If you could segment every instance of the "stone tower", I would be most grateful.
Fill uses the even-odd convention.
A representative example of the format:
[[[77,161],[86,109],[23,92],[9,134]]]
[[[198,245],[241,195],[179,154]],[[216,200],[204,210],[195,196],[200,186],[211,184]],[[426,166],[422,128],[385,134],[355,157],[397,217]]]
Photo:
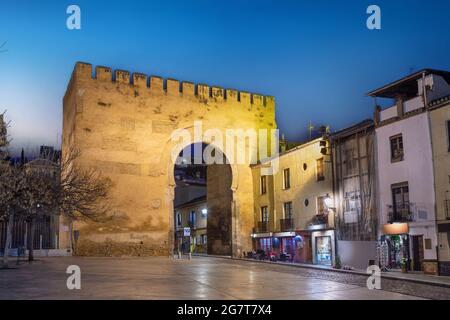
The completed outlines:
[[[142,74],[118,70],[114,72],[108,67],[96,67],[94,76],[92,66],[86,63],[77,63],[75,67],[63,101],[63,131],[62,150],[63,154],[71,148],[79,149],[81,156],[76,160],[78,165],[93,167],[112,179],[114,186],[111,194],[112,220],[106,223],[75,223],[72,230],[76,232],[76,254],[85,255],[166,255],[171,252],[174,227],[173,217],[174,177],[174,163],[171,154],[179,152],[186,146],[170,138],[174,131],[181,128],[192,134],[192,143],[215,143],[204,136],[195,136],[194,123],[201,121],[203,133],[210,129],[224,133],[228,129],[276,129],[274,97],[230,90],[157,77],[148,77]],[[254,224],[252,174],[249,165],[231,163],[231,197],[225,207],[231,210],[231,248],[233,256],[240,256],[242,252],[251,250],[251,235]],[[69,227],[63,227],[60,236],[60,246],[70,246]]]

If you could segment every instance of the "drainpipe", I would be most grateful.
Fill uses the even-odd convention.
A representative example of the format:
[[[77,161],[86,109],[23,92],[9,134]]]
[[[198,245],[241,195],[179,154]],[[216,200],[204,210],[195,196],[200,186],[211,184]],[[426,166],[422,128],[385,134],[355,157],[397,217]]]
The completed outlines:
[[[435,160],[433,152],[434,146],[433,147],[432,130],[432,125],[430,113],[431,112],[427,111],[426,112],[428,127],[428,131],[430,143],[431,160],[431,165],[433,184],[433,196],[434,226],[435,230],[434,235],[436,238],[437,243],[436,248],[437,274],[439,275],[439,242],[438,221],[438,211],[436,199],[437,188],[436,184],[435,175],[436,171],[435,170]],[[422,94],[426,110],[427,106],[427,100],[425,80],[425,71],[422,74],[422,86],[423,90]]]
[[[424,107],[426,108],[428,104],[427,97],[426,89],[425,78],[425,72],[423,72],[422,75],[422,95],[424,103]]]
[[[337,231],[336,233],[337,227],[337,221],[336,217],[338,213],[336,203],[335,181],[334,162],[334,154],[333,149],[334,139],[331,137],[329,137],[330,149],[330,160],[331,166],[332,184],[333,204],[334,210],[332,210],[333,212],[334,218],[333,216],[334,241],[335,253],[332,262],[335,266],[336,258],[339,254],[338,251],[338,246]]]

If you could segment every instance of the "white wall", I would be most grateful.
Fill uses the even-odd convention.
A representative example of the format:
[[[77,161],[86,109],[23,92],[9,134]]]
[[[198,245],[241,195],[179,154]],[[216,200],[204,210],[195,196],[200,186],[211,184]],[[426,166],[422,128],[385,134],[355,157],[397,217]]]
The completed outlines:
[[[388,210],[387,206],[392,204],[392,200],[391,185],[403,182],[408,182],[409,188],[409,201],[415,204],[416,211],[426,212],[427,216],[426,219],[410,223],[410,235],[421,235],[432,240],[432,247],[429,251],[424,249],[424,259],[436,259],[436,248],[437,243],[435,225],[435,207],[434,186],[431,143],[428,118],[427,113],[422,113],[415,116],[411,117],[386,125],[376,128],[377,150],[378,194],[378,205],[380,216],[380,233],[382,224],[387,223]],[[401,133],[403,137],[404,155],[404,160],[399,162],[391,163],[390,137]]]
[[[356,269],[366,270],[369,264],[369,260],[373,260],[376,261],[376,241],[346,241],[338,240],[338,249],[337,253],[340,257],[342,266],[348,266],[352,267]]]

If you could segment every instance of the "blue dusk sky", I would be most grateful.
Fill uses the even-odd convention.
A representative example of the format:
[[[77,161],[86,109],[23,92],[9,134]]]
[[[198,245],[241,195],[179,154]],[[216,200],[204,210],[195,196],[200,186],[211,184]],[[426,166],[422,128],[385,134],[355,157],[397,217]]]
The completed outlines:
[[[450,24],[448,19],[450,0],[415,1],[411,0],[343,1],[248,1],[191,0],[139,1],[76,1],[0,1],[0,44],[5,40],[7,52],[0,53],[0,112],[7,108],[7,118],[12,121],[10,130],[14,148],[24,147],[28,149],[41,144],[55,145],[60,142],[62,122],[62,99],[75,62],[80,61],[143,73],[271,95],[276,97],[278,126],[288,140],[303,140],[307,135],[307,125],[310,120],[314,125],[327,124],[336,130],[373,116],[373,101],[364,95],[369,91],[425,67],[450,70]],[[366,9],[371,3],[381,7],[382,30],[367,30],[366,25]],[[71,3],[81,7],[81,30],[68,30],[66,26],[66,9]]]

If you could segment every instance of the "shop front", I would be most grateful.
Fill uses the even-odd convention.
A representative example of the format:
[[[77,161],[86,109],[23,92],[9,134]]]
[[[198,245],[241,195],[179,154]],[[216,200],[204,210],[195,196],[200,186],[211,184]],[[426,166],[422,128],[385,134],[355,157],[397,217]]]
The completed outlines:
[[[274,259],[282,261],[287,261],[291,262],[294,261],[295,254],[296,250],[296,232],[279,232],[273,234],[273,254],[275,255]]]
[[[332,266],[335,261],[335,237],[334,230],[319,230],[311,232],[312,241],[313,263],[320,265]]]
[[[264,259],[269,259],[273,261],[281,261],[303,263],[312,263],[311,242],[311,234],[307,232],[288,232],[268,233],[252,234],[253,242],[253,246],[255,253],[259,256],[264,255]]]
[[[410,270],[410,250],[409,245],[410,241],[409,236],[409,228],[408,223],[392,223],[383,225],[383,234],[381,237],[378,251],[379,263],[382,269],[402,269],[402,267],[406,270]]]
[[[268,256],[272,251],[273,241],[272,237],[272,233],[268,232],[270,233],[262,233],[254,234],[252,235],[253,241],[253,247],[255,252],[259,254],[263,254],[263,252],[265,256]]]

